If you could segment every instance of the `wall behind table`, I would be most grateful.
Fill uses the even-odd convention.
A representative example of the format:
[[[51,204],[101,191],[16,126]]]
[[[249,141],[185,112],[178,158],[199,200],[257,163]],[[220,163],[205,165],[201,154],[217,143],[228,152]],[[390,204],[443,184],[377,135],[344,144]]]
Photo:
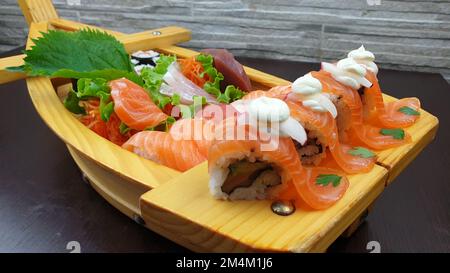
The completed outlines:
[[[170,0],[53,0],[61,17],[101,26],[129,33],[174,24],[189,28],[193,31],[193,40],[183,45],[195,49],[210,47],[228,48],[237,55],[255,57],[311,61],[332,60],[344,57],[346,52],[363,44],[376,54],[377,60],[381,67],[394,69],[439,72],[450,81],[450,0],[400,0],[396,1],[378,0],[341,0],[337,1],[323,0],[237,0],[226,1],[206,0],[197,1]],[[0,0],[0,52],[24,44],[27,31],[25,22],[15,0]]]

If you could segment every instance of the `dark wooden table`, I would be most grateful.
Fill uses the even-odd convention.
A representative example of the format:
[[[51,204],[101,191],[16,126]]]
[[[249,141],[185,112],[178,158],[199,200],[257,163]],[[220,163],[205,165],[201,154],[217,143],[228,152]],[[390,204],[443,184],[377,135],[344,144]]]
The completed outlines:
[[[82,180],[80,172],[67,151],[65,146],[40,119],[29,98],[25,82],[22,80],[0,86],[0,252],[70,252],[65,248],[69,241],[79,241],[82,252],[185,252],[184,248],[140,226],[122,214],[104,200]],[[420,98],[423,108],[437,116],[440,121],[440,128],[435,141],[425,149],[411,165],[383,192],[365,223],[348,239],[339,239],[330,247],[329,252],[367,252],[366,248],[368,241],[379,241],[382,252],[450,252],[450,87],[439,74],[418,73],[380,70],[381,85],[386,92],[397,97],[415,96]],[[287,79],[293,80],[311,70],[318,69],[318,64],[240,58],[244,64]],[[0,54],[3,58],[19,51]]]

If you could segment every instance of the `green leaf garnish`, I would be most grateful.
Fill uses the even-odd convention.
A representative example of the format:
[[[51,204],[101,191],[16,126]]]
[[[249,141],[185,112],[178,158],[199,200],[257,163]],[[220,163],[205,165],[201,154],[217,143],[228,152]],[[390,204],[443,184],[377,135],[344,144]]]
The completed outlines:
[[[375,153],[363,147],[354,147],[348,151],[349,154],[354,156],[358,156],[364,158],[371,158],[375,156]]]
[[[25,63],[23,67],[9,68],[10,70],[17,71],[22,70],[30,76],[46,76],[72,78],[103,78],[109,80],[125,77],[135,82],[139,83],[139,78],[134,71],[128,55],[122,43],[109,34],[96,30],[88,29],[84,29],[79,31],[71,32],[56,30],[51,30],[45,34],[40,38],[33,40],[35,44],[31,49],[25,51],[26,56],[24,60]]]
[[[80,99],[99,98],[100,100],[99,110],[101,119],[106,122],[108,121],[110,117],[114,110],[114,104],[111,100],[110,92],[110,88],[106,80],[101,78],[92,79],[86,78],[82,78],[77,81],[77,97]]]
[[[421,113],[416,110],[412,108],[407,106],[404,106],[400,108],[399,107],[398,111],[407,115],[421,115],[419,114]]]
[[[85,109],[79,105],[79,102],[80,100],[77,95],[72,89],[68,94],[64,101],[64,106],[71,112],[75,114],[85,114]]]
[[[119,130],[120,134],[124,135],[130,131],[131,130],[125,123],[121,122],[119,126]]]
[[[388,136],[392,136],[395,139],[400,139],[398,140],[404,139],[405,135],[405,131],[402,129],[381,129],[380,132],[380,134]]]
[[[342,178],[343,177],[333,174],[321,174],[317,176],[316,181],[316,185],[327,186],[331,183],[334,186],[332,187],[336,187],[339,185]]]
[[[176,119],[174,117],[170,116],[169,115],[167,119],[163,121],[159,124],[155,126],[146,128],[145,130],[148,131],[163,131],[167,132],[170,128],[171,125],[176,122]]]
[[[101,99],[100,104],[100,108],[99,106],[100,111],[100,115],[102,120],[106,122],[107,122],[114,111],[114,104],[111,100],[109,103],[105,103],[104,100]]]
[[[220,90],[220,84],[224,77],[213,65],[213,56],[206,54],[201,54],[196,57],[197,61],[201,63],[203,68],[204,68],[204,72],[199,76],[203,77],[206,73],[211,80],[211,82],[204,83],[203,89],[210,94],[216,97],[218,102],[225,103],[230,103],[234,101],[242,98],[245,94],[242,90],[232,85],[228,85],[223,93]]]
[[[183,119],[192,118],[194,118],[195,115],[198,110],[202,108],[201,107],[207,103],[207,102],[206,98],[202,96],[198,96],[194,95],[193,98],[193,103],[190,105],[181,105],[177,106],[180,108],[181,115]]]
[[[176,94],[173,94],[171,102],[171,104],[175,106],[180,104],[180,102],[181,98],[179,94],[175,93]]]
[[[144,82],[144,87],[149,94],[153,102],[162,110],[167,104],[172,102],[173,98],[167,96],[160,93],[159,90],[163,81],[163,77],[166,73],[168,69],[169,65],[176,61],[176,57],[174,56],[160,55],[160,58],[156,62],[156,66],[153,68],[149,68],[147,67],[141,70],[141,76]],[[179,95],[178,100],[179,102]]]

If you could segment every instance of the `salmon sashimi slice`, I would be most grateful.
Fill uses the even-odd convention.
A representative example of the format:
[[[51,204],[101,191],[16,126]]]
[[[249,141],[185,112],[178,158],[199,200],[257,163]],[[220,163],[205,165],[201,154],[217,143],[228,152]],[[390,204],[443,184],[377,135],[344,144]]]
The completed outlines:
[[[243,99],[254,99],[263,96],[277,97],[285,100],[289,107],[293,118],[297,120],[309,131],[313,130],[319,137],[320,142],[331,151],[332,156],[340,168],[345,172],[351,174],[353,173],[368,172],[372,169],[376,161],[376,157],[365,158],[360,156],[356,156],[349,153],[349,152],[353,147],[349,145],[341,144],[339,140],[338,130],[335,119],[327,112],[317,112],[306,107],[298,100],[293,100],[294,97],[288,96],[291,92],[291,86],[280,86],[278,87],[274,87],[268,91],[254,91],[247,94]]]
[[[318,72],[311,72],[313,76],[321,82],[324,92],[331,94],[336,96],[334,102],[338,111],[337,123],[339,134],[339,138],[341,142],[353,146],[357,144],[361,144],[372,149],[381,150],[400,146],[411,141],[411,137],[407,133],[403,131],[403,138],[395,138],[390,135],[384,135],[380,132],[387,128],[379,127],[365,123],[363,117],[363,105],[360,97],[357,91],[338,82],[333,78],[331,74],[322,70]]]
[[[150,97],[144,89],[138,85],[124,78],[120,79],[114,80],[109,83],[111,90],[111,95],[114,102],[114,111],[123,123],[124,123],[130,128],[137,130],[142,130],[159,125],[169,117],[154,104]]]
[[[385,128],[402,128],[409,127],[417,121],[419,117],[420,101],[416,98],[406,98],[391,102],[385,103],[382,94],[377,77],[374,73],[368,71],[366,77],[370,81],[372,82],[372,87],[364,89],[364,94],[363,98],[364,104],[364,120],[373,125]],[[406,107],[413,111],[408,114],[403,111],[400,111]]]
[[[198,119],[181,119],[174,123],[169,132],[174,140],[190,140],[194,141],[197,146],[198,151],[205,157],[208,155],[208,151],[215,137],[215,125],[214,121],[197,118]]]
[[[253,140],[249,126],[245,125],[248,131],[247,133],[248,139],[241,140],[235,139],[216,139],[209,150],[208,159],[209,170],[211,177],[216,177],[215,170],[221,163],[230,161],[230,159],[236,158],[241,159],[246,156],[252,162],[256,162],[261,161],[270,163],[273,168],[278,171],[281,181],[281,185],[269,188],[268,193],[268,197],[272,199],[284,199],[296,202],[303,202],[313,209],[324,209],[329,207],[338,201],[343,195],[348,187],[348,179],[342,175],[338,184],[327,186],[318,184],[317,179],[320,174],[333,175],[337,173],[342,174],[342,172],[318,167],[304,168],[301,162],[292,139],[285,137],[280,137],[276,143],[277,147],[274,149],[265,149],[267,142],[260,139]],[[218,127],[225,127],[220,130],[226,132],[233,131],[238,131],[239,124],[236,117],[225,119]]]
[[[121,146],[124,148],[145,158],[179,171],[186,171],[206,160],[206,157],[199,151],[195,142],[191,140],[174,140],[172,136],[169,133],[156,131],[143,131],[135,134],[126,142]]]

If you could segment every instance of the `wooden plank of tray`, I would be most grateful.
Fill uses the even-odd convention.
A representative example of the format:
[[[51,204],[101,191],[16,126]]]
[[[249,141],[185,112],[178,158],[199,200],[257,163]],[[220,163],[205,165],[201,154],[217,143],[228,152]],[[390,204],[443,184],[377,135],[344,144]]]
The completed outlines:
[[[410,127],[405,129],[412,137],[412,142],[398,147],[377,152],[378,156],[377,161],[389,170],[388,184],[392,182],[418,155],[434,138],[438,130],[439,122],[437,118],[423,109],[420,109],[420,117],[416,123]],[[385,102],[387,102],[396,100],[396,98],[383,94]]]
[[[149,228],[178,243],[195,251],[231,252],[264,251],[303,252],[323,252],[375,199],[383,191],[387,175],[387,170],[377,165],[370,173],[349,176],[350,186],[343,198],[329,209],[320,211],[308,210],[304,208],[298,208],[294,214],[286,217],[275,215],[270,208],[270,201],[265,200],[249,201],[223,201],[212,198],[208,189],[208,180],[207,163],[203,163],[155,189],[141,196],[141,211],[146,224]]]

